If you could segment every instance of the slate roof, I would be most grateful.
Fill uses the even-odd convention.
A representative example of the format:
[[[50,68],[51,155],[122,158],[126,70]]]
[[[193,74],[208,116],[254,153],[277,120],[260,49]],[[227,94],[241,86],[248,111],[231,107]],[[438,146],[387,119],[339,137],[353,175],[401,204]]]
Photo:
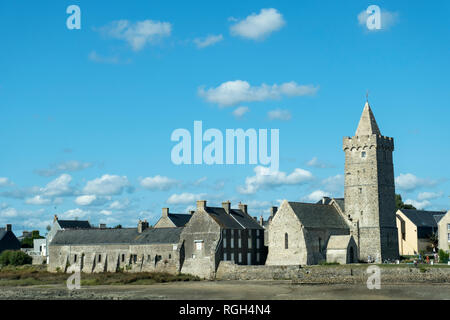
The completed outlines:
[[[288,202],[290,206],[294,212],[297,216],[299,220],[305,227],[314,228],[335,228],[348,229],[348,226],[344,220],[337,211],[332,205],[318,204],[295,202]]]
[[[0,228],[0,240],[4,239],[3,238],[7,233],[6,228]]]
[[[333,199],[339,206],[343,213],[344,211],[345,213],[345,199],[343,198],[333,198]]]
[[[84,229],[91,228],[91,226],[89,222],[88,221],[78,220],[57,220],[59,225],[62,229]]]
[[[220,207],[206,207],[206,211],[222,228],[227,229],[241,229],[239,230],[248,229],[263,229],[263,227],[249,215],[240,210],[236,209],[232,209],[229,215],[224,208]]]
[[[183,214],[169,213],[168,216],[169,219],[173,222],[176,227],[184,227],[189,221],[192,215],[190,214]]]
[[[178,243],[182,229],[184,228],[151,228],[146,230],[142,233],[138,233],[137,228],[107,229],[102,229],[93,228],[89,229],[77,229],[59,230],[51,241],[50,245],[89,245],[112,244],[155,244]]]
[[[402,213],[404,213],[416,226],[421,227],[430,227],[437,228],[437,223],[445,214],[445,212],[439,211],[427,211],[423,210],[405,209],[400,209]]]

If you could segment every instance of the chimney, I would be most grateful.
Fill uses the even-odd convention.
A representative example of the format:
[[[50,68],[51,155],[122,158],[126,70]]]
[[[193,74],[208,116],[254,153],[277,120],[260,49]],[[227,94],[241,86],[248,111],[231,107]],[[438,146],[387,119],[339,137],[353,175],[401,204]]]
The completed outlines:
[[[197,209],[206,209],[206,207],[207,201],[205,200],[198,200],[197,203]]]
[[[329,203],[330,198],[328,197],[323,197],[322,200],[322,204],[327,204],[328,201]]]
[[[142,233],[144,231],[149,228],[149,224],[146,219],[145,221],[144,219],[144,221],[139,220],[138,225],[138,233]]]
[[[262,227],[263,225],[264,220],[262,214],[259,219],[259,223]]]
[[[54,222],[58,220],[58,217],[55,213],[54,218]]]
[[[257,221],[257,217],[253,217],[254,220]]]
[[[245,204],[239,203],[239,209],[246,214],[248,214],[247,207],[247,205]]]
[[[272,206],[270,210],[270,216],[272,219],[275,215],[277,211],[278,207],[274,206]]]
[[[195,212],[195,210],[190,210],[189,212],[192,216]]]
[[[162,208],[162,217],[168,217],[169,212],[169,208]]]
[[[230,201],[225,201],[227,202],[222,202],[222,206],[228,215],[229,214],[230,214],[231,205]]]
[[[106,224],[101,224],[103,223],[99,224],[99,228],[102,229],[106,229]]]
[[[6,231],[12,231],[12,225],[10,224],[6,224]]]

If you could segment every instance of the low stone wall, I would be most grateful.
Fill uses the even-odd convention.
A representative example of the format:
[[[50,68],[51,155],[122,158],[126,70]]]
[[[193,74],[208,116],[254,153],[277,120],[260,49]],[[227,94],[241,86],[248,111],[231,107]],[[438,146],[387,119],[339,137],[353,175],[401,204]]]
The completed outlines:
[[[371,265],[358,264],[329,266],[249,266],[237,265],[229,261],[222,261],[220,264],[216,273],[216,279],[221,280],[291,280],[295,283],[346,284],[344,283],[355,284],[366,283],[368,278],[372,273],[367,273],[367,268]],[[450,268],[446,267],[424,267],[404,266],[380,265],[381,283],[386,282],[392,283],[407,282],[423,282],[450,283]]]

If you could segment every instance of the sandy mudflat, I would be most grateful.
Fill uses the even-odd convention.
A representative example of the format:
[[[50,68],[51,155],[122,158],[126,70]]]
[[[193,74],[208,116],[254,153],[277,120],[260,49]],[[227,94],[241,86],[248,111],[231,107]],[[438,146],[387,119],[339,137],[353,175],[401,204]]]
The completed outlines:
[[[78,290],[69,291],[66,287],[61,285],[21,287],[2,287],[0,291],[0,299],[43,299],[47,300],[60,299],[151,299],[156,300],[167,299],[174,300],[205,299],[248,300],[279,299],[283,300],[312,299],[425,299],[450,299],[450,284],[434,284],[430,283],[412,284],[381,284],[381,290],[369,290],[365,285],[317,285],[293,284],[289,281],[202,281],[198,282],[180,282],[146,285],[98,286],[85,286]]]

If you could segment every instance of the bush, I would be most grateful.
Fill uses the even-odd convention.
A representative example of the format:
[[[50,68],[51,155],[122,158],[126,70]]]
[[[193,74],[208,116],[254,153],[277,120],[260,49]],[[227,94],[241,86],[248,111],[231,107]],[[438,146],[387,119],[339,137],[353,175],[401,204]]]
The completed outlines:
[[[3,266],[11,265],[16,266],[28,264],[32,264],[32,259],[29,255],[24,252],[20,251],[16,251],[6,250],[0,256],[0,264]]]
[[[447,263],[449,260],[449,253],[444,251],[445,250],[440,249],[438,255],[439,253],[439,262],[442,263]]]

